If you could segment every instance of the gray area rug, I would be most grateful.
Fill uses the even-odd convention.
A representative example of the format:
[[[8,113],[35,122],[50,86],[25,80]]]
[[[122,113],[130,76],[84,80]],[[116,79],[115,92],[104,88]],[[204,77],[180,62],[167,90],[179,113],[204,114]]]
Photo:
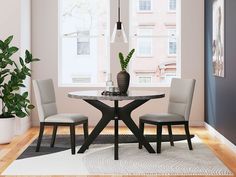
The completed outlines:
[[[71,150],[69,149],[55,153],[50,153],[50,154],[15,160],[3,173],[2,175],[204,175],[202,176],[210,175],[214,176],[225,175],[233,175],[232,173],[216,156],[197,136],[192,139],[193,147],[193,151],[188,150],[187,140],[175,142],[175,146],[173,147],[167,142],[162,142],[162,150],[161,154],[150,154],[144,149],[139,150],[136,143],[123,143],[119,145],[119,160],[114,160],[114,144],[93,144],[85,153],[81,154],[71,155]],[[154,149],[156,149],[156,143],[151,143]],[[80,147],[80,146],[77,147],[77,151]]]
[[[70,149],[70,136],[68,135],[57,135],[54,148],[50,148],[51,136],[46,134],[43,138],[41,145],[40,152],[35,152],[37,142],[37,138],[32,143],[18,158],[18,159],[22,159],[26,158],[39,156],[58,152],[63,151]],[[114,135],[99,135],[92,144],[113,144],[114,142]],[[137,138],[133,135],[119,135],[119,143],[137,143]],[[76,138],[76,145],[79,146],[83,144],[84,140],[84,139],[83,135],[77,135]],[[185,140],[187,136],[183,135],[174,135],[174,141],[178,141]],[[147,140],[150,142],[156,142],[156,135],[146,135]],[[163,142],[169,141],[169,136],[167,135],[163,135],[162,138]],[[192,139],[195,135],[191,135]]]

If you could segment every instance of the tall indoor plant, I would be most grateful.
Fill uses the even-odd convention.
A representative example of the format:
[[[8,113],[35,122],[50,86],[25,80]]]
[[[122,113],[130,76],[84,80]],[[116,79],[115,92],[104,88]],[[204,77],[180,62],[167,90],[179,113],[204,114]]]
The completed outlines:
[[[9,143],[13,137],[14,119],[15,116],[22,118],[29,115],[29,110],[33,109],[34,107],[30,102],[28,98],[29,92],[20,93],[20,88],[25,87],[24,82],[26,78],[31,76],[31,71],[28,64],[35,61],[38,61],[39,59],[33,57],[31,53],[27,49],[25,52],[25,57],[23,60],[20,56],[19,61],[15,61],[13,55],[19,50],[16,46],[11,46],[11,42],[14,36],[9,36],[5,41],[0,40],[0,98],[1,102],[0,107],[1,107],[0,122],[0,144]]]
[[[120,52],[119,54],[119,58],[122,71],[117,74],[117,82],[119,89],[121,93],[122,94],[126,94],[126,93],[128,89],[130,80],[130,76],[128,72],[127,73],[127,68],[131,58],[132,58],[133,55],[135,51],[135,49],[132,49],[129,53],[125,59],[123,53]]]

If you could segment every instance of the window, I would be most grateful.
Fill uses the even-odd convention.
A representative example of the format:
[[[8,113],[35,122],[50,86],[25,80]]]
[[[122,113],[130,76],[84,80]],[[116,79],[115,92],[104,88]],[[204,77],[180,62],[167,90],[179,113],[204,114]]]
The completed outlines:
[[[72,86],[85,85],[89,86],[100,85],[104,85],[106,72],[107,74],[109,67],[107,64],[109,56],[109,40],[110,28],[109,30],[110,23],[110,19],[109,0],[60,0],[60,18],[59,25],[60,23],[59,36],[60,47],[59,76],[59,85],[64,86]]]
[[[138,32],[137,49],[137,55],[140,57],[151,57],[152,55],[152,29],[144,28],[143,29],[139,29]]]
[[[148,12],[152,11],[152,0],[138,0],[138,11],[141,12]]]
[[[168,39],[169,37],[168,42],[168,55],[176,55],[177,51],[176,36],[176,29],[172,29],[168,30]]]
[[[176,29],[178,29],[177,16],[178,12],[170,13],[168,8],[152,8],[152,13],[148,14],[142,13],[137,14],[135,7],[136,3],[141,1],[134,0],[130,0],[129,12],[131,19],[129,22],[129,34],[130,38],[129,45],[129,49],[135,48],[136,52],[134,57],[129,65],[129,71],[131,79],[130,84],[131,86],[140,87],[144,87],[164,85],[169,85],[171,77],[177,77],[180,75],[178,54],[177,50],[178,48],[177,44],[178,44],[177,40],[179,36],[176,35]],[[154,1],[156,6],[161,7],[170,6],[170,9],[175,10],[177,0],[173,1],[157,0],[159,1]]]
[[[83,32],[78,32],[77,37],[77,55],[90,55],[90,33],[89,31],[85,31]]]
[[[59,0],[59,30],[58,34],[59,46],[59,57],[58,76],[59,86],[66,87],[105,87],[107,74],[112,72],[114,82],[117,74],[120,69],[117,53],[122,52],[125,56],[131,49],[135,48],[136,52],[129,64],[128,69],[131,78],[130,83],[131,87],[152,87],[169,85],[170,78],[179,76],[179,58],[177,50],[179,50],[178,41],[178,25],[176,18],[179,12],[169,13],[169,9],[175,9],[178,1],[160,0],[125,0],[121,1],[122,16],[121,20],[125,28],[128,37],[128,44],[119,43],[111,44],[110,41],[111,32],[117,19],[117,9],[117,1],[105,0]],[[163,8],[169,6],[169,8]]]
[[[138,82],[141,84],[147,84],[152,82],[152,77],[150,76],[141,76],[138,78]]]
[[[175,13],[176,9],[176,0],[169,0],[168,7],[169,5],[169,11],[174,11]]]

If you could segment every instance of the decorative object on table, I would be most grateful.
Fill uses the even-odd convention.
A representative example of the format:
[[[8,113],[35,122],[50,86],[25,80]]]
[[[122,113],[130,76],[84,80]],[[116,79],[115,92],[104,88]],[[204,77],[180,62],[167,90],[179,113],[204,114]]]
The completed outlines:
[[[111,92],[114,91],[114,84],[112,80],[112,74],[110,73],[107,74],[106,83],[106,91],[107,91]]]
[[[123,53],[119,53],[119,57],[122,71],[118,73],[117,78],[117,82],[119,89],[121,93],[121,94],[125,94],[127,92],[129,85],[130,80],[130,76],[128,72],[126,70],[130,61],[130,60],[132,57],[135,51],[135,49],[132,49],[127,56],[125,60]]]
[[[213,70],[213,75],[221,77],[224,77],[225,68],[224,67],[224,18],[225,20],[224,13],[224,5],[225,1],[223,0],[215,0],[213,3],[213,19],[212,46],[212,52],[213,56],[212,60]]]
[[[112,34],[111,43],[118,42],[122,42],[126,43],[128,42],[125,32],[124,27],[121,21],[120,20],[120,0],[118,0],[118,22],[115,24],[114,29]]]
[[[18,62],[13,60],[13,55],[19,50],[16,46],[11,46],[11,42],[14,36],[9,36],[5,41],[0,40],[0,93],[1,93],[0,97],[2,104],[2,112],[0,116],[0,144],[10,143],[13,137],[14,133],[14,120],[15,116],[22,118],[29,115],[29,110],[33,109],[34,107],[30,102],[28,98],[29,92],[20,93],[21,88],[25,87],[24,82],[26,78],[31,76],[31,70],[27,65],[32,62],[39,61],[39,59],[33,57],[31,53],[27,49],[25,52],[25,58],[19,58],[19,65]]]
[[[119,91],[104,91],[101,94],[105,96],[121,96],[121,95],[126,96],[124,94],[121,94]],[[126,95],[127,95],[127,94]]]

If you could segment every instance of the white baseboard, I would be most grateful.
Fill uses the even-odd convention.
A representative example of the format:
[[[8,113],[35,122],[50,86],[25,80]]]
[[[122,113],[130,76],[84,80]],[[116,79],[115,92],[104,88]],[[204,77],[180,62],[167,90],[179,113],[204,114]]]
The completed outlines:
[[[211,135],[218,139],[223,143],[230,149],[236,153],[236,146],[232,143],[226,138],[211,126],[209,124],[205,123],[205,127],[209,132]]]

